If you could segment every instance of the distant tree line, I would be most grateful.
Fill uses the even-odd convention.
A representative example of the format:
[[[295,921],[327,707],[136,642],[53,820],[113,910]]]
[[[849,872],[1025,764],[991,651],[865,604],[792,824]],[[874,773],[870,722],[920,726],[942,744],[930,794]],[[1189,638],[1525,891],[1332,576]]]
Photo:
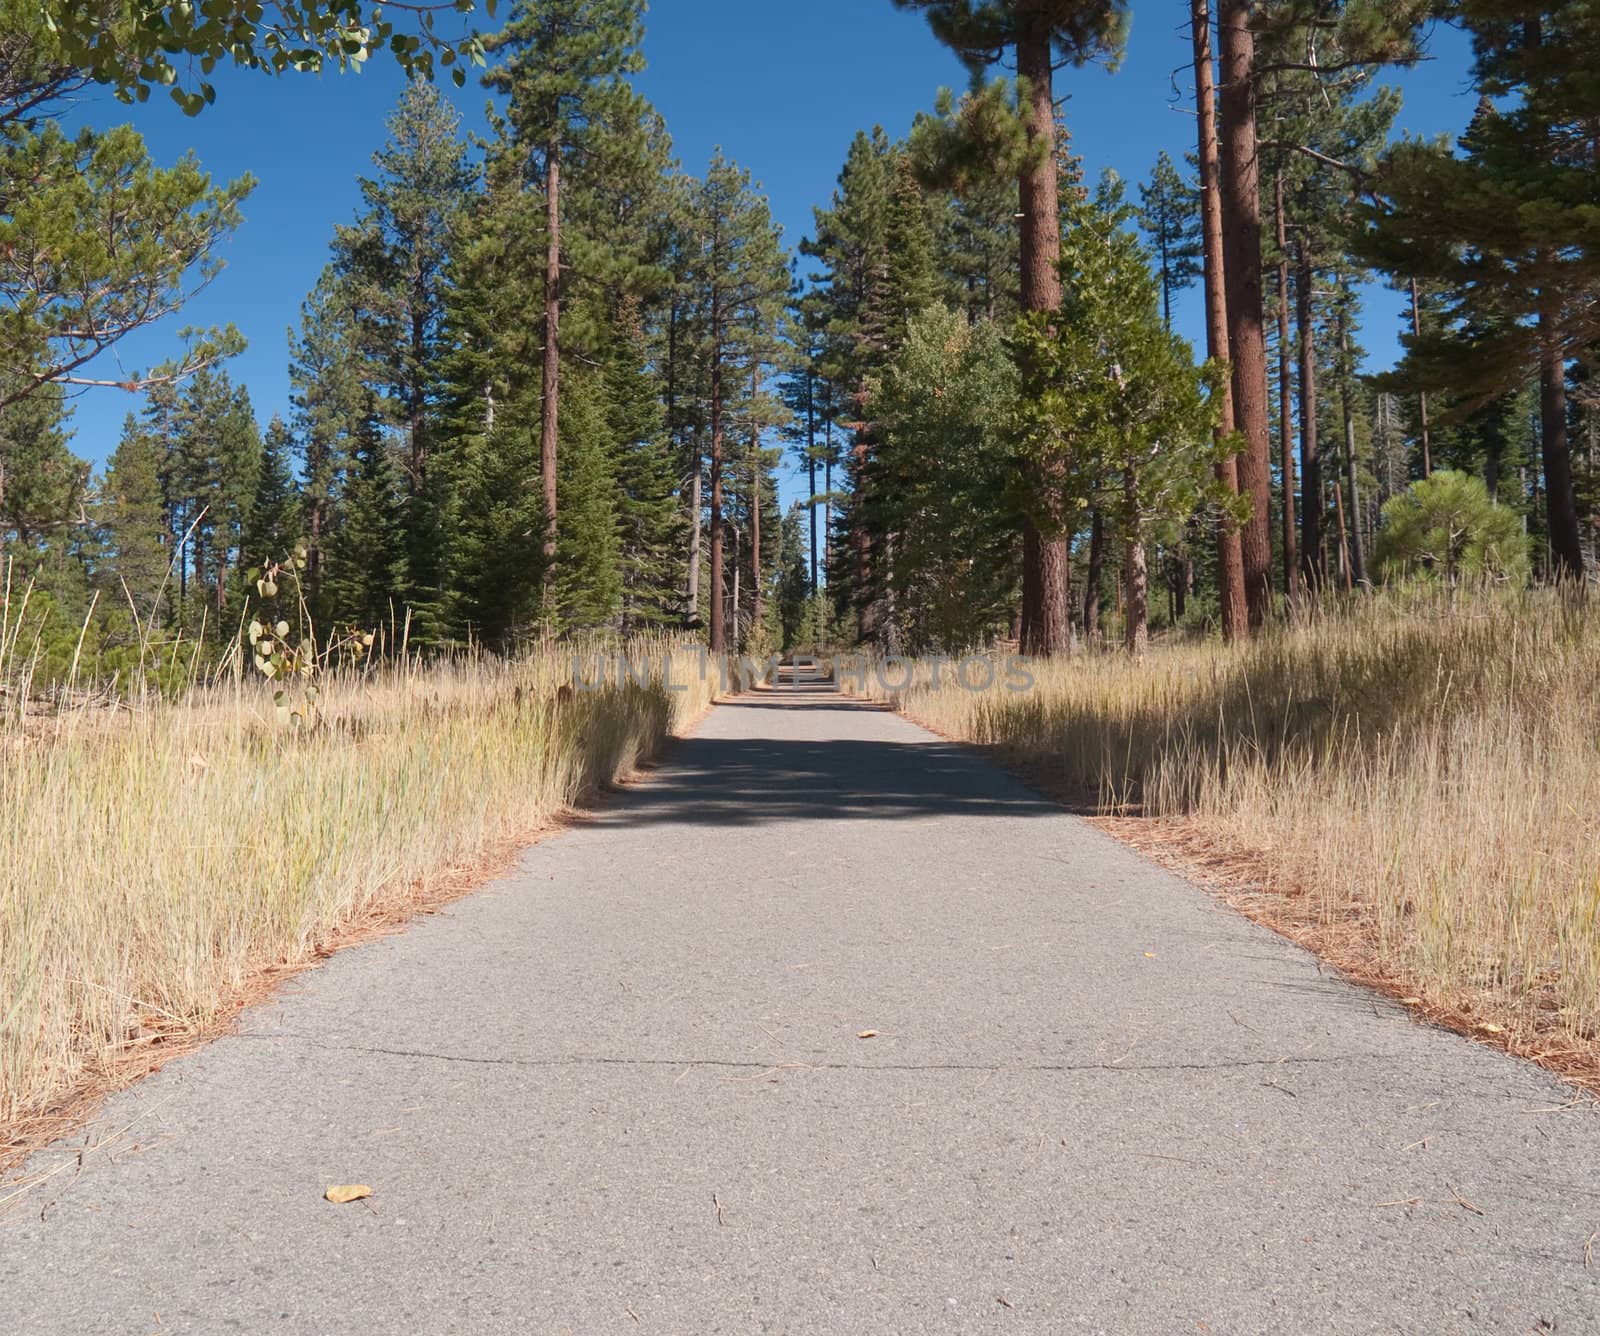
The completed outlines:
[[[484,133],[470,137],[429,81],[409,84],[290,340],[291,406],[263,426],[227,363],[241,342],[232,328],[195,332],[172,362],[117,382],[144,395],[99,478],[71,452],[67,388],[97,383],[94,358],[207,282],[252,183],[214,186],[193,161],[158,169],[133,130],[64,132],[59,112],[91,78],[136,97],[165,76],[119,60],[150,45],[142,9],[100,44],[73,23],[51,30],[25,5],[0,9],[0,289],[0,533],[14,588],[29,584],[60,648],[77,640],[104,671],[164,643],[221,646],[235,634],[262,565],[303,551],[301,591],[318,627],[380,627],[418,649],[515,646],[550,635],[683,627],[721,648],[846,638],[891,649],[958,648],[1007,637],[1040,654],[1117,632],[1137,652],[1153,623],[1214,625],[1233,638],[1269,623],[1288,602],[1389,577],[1580,580],[1600,546],[1600,398],[1593,392],[1596,67],[1600,32],[1584,4],[1453,3],[1446,16],[1472,33],[1479,108],[1459,144],[1392,140],[1399,95],[1376,84],[1384,68],[1417,60],[1429,7],[1328,0],[1191,0],[1197,128],[1192,152],[1162,155],[1132,197],[1115,178],[1085,182],[1061,112],[1062,70],[1120,57],[1128,14],[1115,0],[905,0],[972,69],[972,86],[918,117],[905,140],[863,130],[793,257],[750,173],[718,153],[699,176],[679,168],[664,121],[632,85],[642,65],[643,0],[521,0],[491,36],[394,48],[418,74],[480,54],[495,101]],[[1363,375],[1361,287],[1377,274],[1403,294],[1405,358],[1392,373]],[[283,10],[332,59],[358,5]],[[1201,282],[1208,335],[1204,361],[1171,332],[1174,302]],[[786,451],[805,497],[785,511],[777,485]],[[222,38],[208,28],[185,39],[200,57]],[[268,31],[254,63],[276,64]]]

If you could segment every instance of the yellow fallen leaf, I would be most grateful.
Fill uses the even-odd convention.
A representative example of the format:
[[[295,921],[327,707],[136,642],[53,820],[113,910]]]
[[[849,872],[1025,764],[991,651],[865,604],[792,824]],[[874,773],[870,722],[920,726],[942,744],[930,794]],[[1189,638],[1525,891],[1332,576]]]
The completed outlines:
[[[868,1039],[877,1037],[879,1032],[874,1029],[868,1029],[858,1033],[858,1039]]]
[[[1503,1027],[1496,1024],[1485,1022],[1481,1022],[1476,1027],[1479,1031],[1491,1034],[1499,1034],[1504,1033]]]
[[[1156,953],[1150,952],[1144,952],[1144,957],[1152,959],[1157,958]]]
[[[352,1185],[335,1185],[328,1188],[324,1195],[326,1200],[335,1204],[344,1204],[372,1196],[373,1191],[371,1187],[361,1184]]]

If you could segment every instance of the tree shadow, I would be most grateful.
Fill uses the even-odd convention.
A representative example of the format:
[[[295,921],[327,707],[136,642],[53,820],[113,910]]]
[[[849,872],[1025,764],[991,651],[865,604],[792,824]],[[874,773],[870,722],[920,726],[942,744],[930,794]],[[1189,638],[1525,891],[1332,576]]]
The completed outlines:
[[[789,821],[905,820],[971,817],[1060,815],[1062,807],[980,760],[969,748],[938,740],[907,742],[852,739],[717,738],[700,736],[684,740],[649,783],[632,789],[598,815],[596,821],[609,826],[688,825],[746,827]],[[780,705],[754,696],[723,703],[718,709],[860,710],[877,708],[845,699],[830,691]]]

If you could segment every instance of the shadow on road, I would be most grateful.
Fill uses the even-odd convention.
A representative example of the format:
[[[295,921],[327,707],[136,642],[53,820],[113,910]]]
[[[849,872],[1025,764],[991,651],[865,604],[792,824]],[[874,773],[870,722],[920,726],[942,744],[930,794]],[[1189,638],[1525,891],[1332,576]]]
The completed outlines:
[[[598,819],[609,825],[694,824],[710,826],[751,826],[793,820],[894,820],[964,816],[1043,816],[1061,813],[1061,808],[975,758],[969,750],[947,742],[899,742],[875,740],[694,737],[682,743],[655,781],[632,790]],[[823,693],[775,704],[757,697],[724,703],[720,709],[859,710],[874,708]]]

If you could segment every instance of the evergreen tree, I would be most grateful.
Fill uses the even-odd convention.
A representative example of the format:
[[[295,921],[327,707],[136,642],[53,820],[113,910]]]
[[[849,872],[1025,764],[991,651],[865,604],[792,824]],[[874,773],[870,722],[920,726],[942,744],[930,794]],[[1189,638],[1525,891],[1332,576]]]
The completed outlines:
[[[889,256],[887,224],[895,181],[896,152],[881,127],[868,134],[859,131],[851,145],[829,206],[815,210],[814,239],[802,242],[801,252],[821,262],[821,269],[812,275],[809,317],[822,332],[823,346],[817,364],[817,377],[835,390],[836,419],[851,435],[847,466],[854,493],[833,506],[830,529],[836,530],[847,559],[829,566],[829,586],[840,610],[855,605],[858,636],[865,641],[879,635],[880,604],[871,596],[874,583],[872,537],[868,525],[852,518],[867,502],[864,483],[874,448],[871,420],[866,408],[870,378],[881,371],[892,351],[889,335],[890,315],[885,303]],[[826,443],[832,421],[823,422]]]
[[[445,330],[444,287],[449,247],[477,179],[459,134],[459,118],[430,83],[410,84],[387,123],[389,142],[373,157],[379,175],[358,180],[365,209],[353,225],[336,229],[331,268],[340,285],[361,384],[375,393],[385,427],[395,436],[405,482],[409,588],[401,592],[412,612],[412,639],[426,641],[437,637],[443,538],[439,525],[445,480],[430,471]]]
[[[1087,504],[1112,519],[1124,545],[1124,605],[1127,648],[1136,655],[1145,649],[1148,621],[1148,546],[1160,524],[1181,524],[1200,503],[1217,453],[1212,436],[1222,369],[1212,362],[1197,371],[1190,346],[1164,328],[1148,256],[1126,226],[1134,214],[1109,181],[1091,199],[1080,202],[1065,240],[1063,260],[1064,298],[1056,326],[1032,333],[1033,343],[1022,352],[1048,373],[1052,394],[1022,406],[1027,450],[1055,459],[1052,474],[1065,480],[1064,508]]]
[[[729,432],[753,374],[777,356],[776,333],[788,288],[788,271],[779,233],[765,198],[758,194],[747,172],[716,153],[703,180],[692,185],[689,212],[693,251],[690,278],[702,334],[706,375],[704,387],[709,460],[710,645],[717,653],[729,648],[724,551],[725,465],[730,461]]]
[[[155,457],[173,585],[169,609],[179,628],[194,635],[203,629],[216,644],[227,640],[231,630],[223,624],[230,593],[238,587],[243,528],[256,491],[261,454],[260,436],[246,389],[234,385],[226,370],[209,366],[179,385],[163,377],[148,390],[140,428],[149,439]]]
[[[244,564],[254,566],[284,559],[302,537],[302,506],[293,475],[294,439],[280,416],[275,413],[263,438],[255,493],[244,525],[242,547]]]
[[[1280,65],[1294,62],[1308,39],[1319,42],[1335,64],[1339,49],[1302,27],[1283,27],[1263,47],[1267,66],[1260,99],[1264,123],[1271,126],[1270,162],[1275,219],[1284,241],[1271,257],[1282,271],[1280,320],[1280,360],[1295,362],[1301,497],[1297,508],[1292,496],[1284,505],[1299,514],[1298,554],[1301,580],[1314,589],[1325,581],[1324,538],[1330,519],[1322,502],[1327,482],[1347,473],[1328,443],[1343,438],[1342,419],[1336,419],[1332,438],[1320,431],[1324,415],[1323,366],[1339,375],[1330,383],[1341,404],[1356,368],[1323,345],[1338,342],[1331,294],[1350,288],[1340,277],[1346,254],[1345,238],[1357,205],[1354,182],[1373,169],[1386,145],[1401,102],[1394,89],[1372,87],[1372,69],[1359,63],[1327,77]],[[1280,434],[1288,433],[1287,419],[1280,409]],[[1354,311],[1344,304],[1347,327]],[[1281,436],[1280,457],[1287,456]]]
[[[1098,57],[1115,57],[1123,42],[1127,15],[1122,0],[895,0],[900,7],[925,12],[936,36],[960,55],[976,76],[1010,49],[1015,53],[1017,73],[1017,120],[1026,148],[1015,156],[1019,196],[1021,307],[1045,323],[1060,304],[1059,260],[1061,231],[1054,75],[1059,61],[1079,65]],[[1023,529],[1024,569],[1022,629],[1025,652],[1047,655],[1064,651],[1069,637],[1066,588],[1070,517],[1053,509],[1053,498],[1060,493],[1059,480],[1040,476],[1028,479],[1036,501],[1026,509]],[[1035,384],[1028,392],[1041,393],[1045,387]]]
[[[337,521],[327,544],[325,590],[327,617],[321,631],[327,636],[335,625],[352,624],[369,631],[388,626],[396,631],[404,613],[404,601],[398,595],[406,580],[406,546],[402,510],[404,491],[400,473],[382,426],[381,411],[375,397],[369,396],[355,434],[351,466],[337,505]]]
[[[644,156],[647,115],[628,78],[644,67],[641,55],[643,0],[519,0],[505,29],[485,40],[486,49],[502,58],[484,77],[485,86],[510,97],[509,125],[529,164],[529,174],[542,181],[545,217],[540,452],[545,524],[543,549],[547,564],[555,557],[558,529],[557,473],[564,283],[563,198],[563,171],[603,178],[621,160]]]
[[[110,384],[138,390],[164,379],[179,379],[243,346],[234,328],[186,332],[187,348],[174,365],[146,373],[95,374],[97,360],[129,336],[175,313],[221,266],[215,252],[239,224],[241,204],[254,185],[248,177],[216,188],[191,153],[168,169],[155,166],[141,135],[129,124],[106,130],[64,128],[63,120],[73,119],[72,96],[82,85],[83,51],[67,39],[77,21],[123,36],[140,25],[127,22],[132,7],[120,7],[111,22],[102,6],[6,5],[0,16],[5,59],[0,64],[0,192],[5,202],[0,224],[0,253],[17,260],[0,267],[0,305],[8,314],[0,326],[0,408],[49,386]]]
[[[1017,373],[993,321],[972,322],[941,307],[931,307],[911,322],[906,340],[873,389],[871,408],[881,433],[872,485],[877,528],[894,536],[891,572],[896,635],[909,649],[957,651],[973,647],[1007,631],[1018,584],[1016,458],[1008,428],[1018,395]]]
[[[619,521],[619,487],[613,468],[616,444],[607,417],[603,380],[590,372],[569,376],[560,483],[564,503],[559,514],[558,555],[551,584],[558,628],[568,631],[598,629],[615,625],[623,606],[622,536]]]
[[[1179,172],[1168,154],[1162,150],[1148,184],[1139,186],[1141,205],[1138,217],[1155,257],[1160,277],[1163,321],[1170,329],[1173,294],[1192,286],[1202,273],[1198,191]]]
[[[539,474],[538,437],[524,418],[499,415],[490,429],[463,439],[457,447],[448,580],[451,624],[456,635],[505,652],[534,630],[541,608],[542,572],[539,544],[543,521],[541,492],[527,484]]]
[[[891,347],[897,347],[903,342],[910,322],[936,302],[940,285],[933,243],[923,192],[916,179],[909,154],[902,150],[896,155],[894,184],[888,207],[885,236],[888,258],[885,286],[886,336]]]
[[[1540,387],[1541,437],[1548,536],[1556,578],[1582,577],[1585,561],[1571,462],[1566,363],[1589,352],[1600,333],[1592,294],[1600,280],[1600,249],[1592,244],[1592,220],[1600,201],[1591,140],[1600,94],[1591,75],[1600,56],[1600,32],[1589,5],[1576,0],[1530,8],[1491,0],[1475,0],[1461,9],[1474,40],[1475,74],[1483,100],[1456,154],[1437,144],[1410,141],[1395,148],[1384,161],[1378,201],[1365,209],[1357,245],[1364,257],[1397,276],[1432,278],[1451,290],[1447,327],[1438,335],[1413,339],[1409,357],[1416,382],[1456,387],[1486,403],[1536,375]]]
[[[359,379],[359,367],[351,338],[345,294],[332,271],[325,269],[303,306],[300,335],[290,337],[290,372],[293,430],[302,447],[302,530],[308,545],[305,589],[315,622],[322,623],[328,611],[322,598],[326,550],[336,521],[335,506],[351,456],[354,434],[362,419],[363,397]]]
[[[619,322],[607,353],[602,374],[607,433],[612,444],[611,468],[615,480],[623,601],[622,630],[662,625],[678,617],[681,603],[678,557],[681,547],[683,519],[677,496],[677,471],[665,428],[665,418],[656,380],[645,365],[644,337],[636,312],[629,306]]]
[[[40,569],[46,542],[80,516],[90,469],[69,450],[65,398],[59,386],[48,386],[37,393],[5,404],[0,410],[0,552],[16,564],[12,583],[20,583]]]
[[[784,513],[777,557],[778,577],[772,607],[776,619],[775,642],[780,651],[788,652],[805,638],[808,606],[811,591],[807,565],[808,555],[805,528],[809,507],[797,502]]]
[[[99,522],[107,545],[99,574],[101,587],[129,603],[140,623],[153,628],[169,572],[171,545],[165,527],[156,441],[131,412],[125,419],[119,444],[109,459],[100,494]]]
[[[1527,580],[1527,539],[1514,512],[1493,502],[1481,478],[1443,468],[1384,505],[1384,523],[1377,546],[1377,567],[1384,575],[1428,574],[1453,588],[1463,581],[1492,580],[1519,584]]]

